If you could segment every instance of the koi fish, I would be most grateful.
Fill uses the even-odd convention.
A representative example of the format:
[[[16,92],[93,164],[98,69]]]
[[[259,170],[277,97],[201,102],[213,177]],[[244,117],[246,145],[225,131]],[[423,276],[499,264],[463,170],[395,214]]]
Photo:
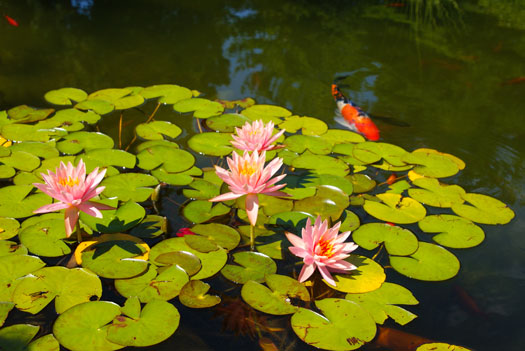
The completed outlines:
[[[351,130],[364,135],[368,140],[377,141],[379,138],[379,130],[369,116],[364,111],[343,95],[337,84],[332,84],[332,94],[336,102],[339,116],[334,119],[335,121]]]
[[[420,346],[429,343],[433,343],[434,341],[428,339],[417,335],[412,334],[399,330],[391,328],[378,326],[378,332],[376,337],[370,345],[372,349],[378,349],[382,350],[386,349],[391,350],[415,351]]]
[[[13,26],[18,27],[18,22],[14,19],[7,15],[4,15],[4,16],[9,23],[9,24]]]

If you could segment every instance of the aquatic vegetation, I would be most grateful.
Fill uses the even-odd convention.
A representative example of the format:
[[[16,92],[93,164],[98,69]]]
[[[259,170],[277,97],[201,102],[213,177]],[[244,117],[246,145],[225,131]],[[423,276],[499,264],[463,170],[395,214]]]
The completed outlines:
[[[411,279],[433,282],[450,279],[458,273],[461,265],[453,250],[473,248],[485,239],[483,225],[507,224],[515,215],[504,203],[487,195],[471,193],[456,184],[448,184],[466,164],[453,155],[426,148],[409,151],[385,142],[372,142],[352,131],[333,129],[314,117],[296,116],[283,107],[250,103],[243,100],[216,102],[199,97],[199,92],[173,84],[100,90],[89,94],[73,87],[49,91],[44,98],[55,107],[38,109],[24,105],[0,112],[0,180],[0,325],[0,349],[33,349],[45,344],[47,350],[112,350],[153,345],[170,337],[185,320],[173,303],[175,299],[188,308],[211,309],[224,318],[224,327],[271,344],[287,332],[271,326],[265,314],[282,317],[301,341],[326,350],[353,350],[372,342],[383,347],[390,342],[382,326],[388,318],[403,326],[417,316],[403,307],[419,304],[413,293],[385,272],[388,268]],[[247,125],[246,133],[264,128],[262,144],[253,139],[235,145],[234,128]],[[138,105],[145,114],[128,140],[123,132],[123,122]],[[198,128],[184,131],[190,135],[186,145],[177,143],[184,130],[174,123],[181,118],[192,118]],[[116,116],[118,134],[112,137],[97,130],[101,121],[109,121]],[[53,332],[33,340],[40,328],[33,323],[30,315],[44,315],[43,329]],[[420,337],[419,350],[452,347]],[[69,238],[75,221],[87,239],[79,243]],[[264,149],[238,154],[231,145],[244,147],[255,143]],[[65,227],[62,213],[33,213],[65,209],[70,223]],[[100,301],[101,297],[117,294],[124,298],[116,301]],[[298,272],[295,255],[305,258],[305,266]],[[61,201],[51,205],[48,194]],[[283,139],[279,149],[269,145]],[[225,155],[229,170],[222,168]],[[351,231],[354,244],[346,241]],[[322,275],[313,274],[316,264]],[[160,109],[164,120],[156,120]],[[20,314],[28,318],[20,324]]]

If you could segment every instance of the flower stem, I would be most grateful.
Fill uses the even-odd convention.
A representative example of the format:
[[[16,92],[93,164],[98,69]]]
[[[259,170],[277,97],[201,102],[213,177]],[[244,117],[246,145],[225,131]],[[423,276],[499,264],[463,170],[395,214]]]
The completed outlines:
[[[78,243],[82,242],[82,236],[80,226],[78,222],[77,221],[76,227],[77,239]]]
[[[253,252],[254,250],[254,226],[252,225],[250,225],[250,247]]]

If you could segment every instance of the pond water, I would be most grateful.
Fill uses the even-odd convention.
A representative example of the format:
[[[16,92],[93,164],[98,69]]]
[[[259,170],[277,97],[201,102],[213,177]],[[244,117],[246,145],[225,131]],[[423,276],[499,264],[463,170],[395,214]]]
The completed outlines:
[[[44,92],[69,85],[89,92],[104,88],[173,83],[199,90],[209,99],[239,99],[250,96],[258,102],[283,106],[300,115],[320,118],[336,128],[330,85],[334,77],[348,75],[343,91],[365,110],[382,118],[376,120],[383,140],[410,150],[422,147],[432,148],[460,157],[468,165],[452,182],[461,185],[465,190],[494,196],[509,205],[517,216],[505,226],[483,226],[487,239],[478,247],[467,250],[452,250],[462,263],[461,272],[453,280],[437,283],[406,281],[391,269],[386,276],[408,285],[420,301],[419,305],[409,309],[419,316],[402,330],[431,339],[469,347],[475,350],[524,350],[525,306],[522,302],[525,291],[525,22],[525,7],[521,1],[472,0],[468,1],[439,0],[425,7],[423,1],[199,1],[104,1],[0,0],[0,12],[17,20],[18,26],[9,25],[3,18],[0,26],[0,111],[22,104],[45,107]],[[230,330],[219,334],[221,319],[208,312],[195,312],[187,318],[182,310],[181,327],[169,340],[148,349],[155,350],[189,349],[201,350],[257,349],[257,341],[235,336]],[[476,314],[462,296],[462,291],[468,292],[482,312]],[[191,134],[195,129],[188,119],[177,123]],[[310,349],[297,339],[289,350]],[[103,127],[116,131],[114,120]]]

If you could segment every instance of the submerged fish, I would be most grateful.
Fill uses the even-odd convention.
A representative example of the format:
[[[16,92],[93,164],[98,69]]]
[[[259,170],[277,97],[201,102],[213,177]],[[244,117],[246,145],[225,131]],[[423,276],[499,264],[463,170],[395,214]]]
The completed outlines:
[[[4,15],[4,16],[9,23],[10,25],[18,27],[16,26],[18,26],[18,22],[14,19],[7,15]]]
[[[344,126],[363,135],[369,140],[376,141],[379,139],[379,130],[369,116],[364,111],[343,95],[337,84],[332,84],[332,93],[337,105],[337,111],[340,116],[336,117],[335,121]]]

